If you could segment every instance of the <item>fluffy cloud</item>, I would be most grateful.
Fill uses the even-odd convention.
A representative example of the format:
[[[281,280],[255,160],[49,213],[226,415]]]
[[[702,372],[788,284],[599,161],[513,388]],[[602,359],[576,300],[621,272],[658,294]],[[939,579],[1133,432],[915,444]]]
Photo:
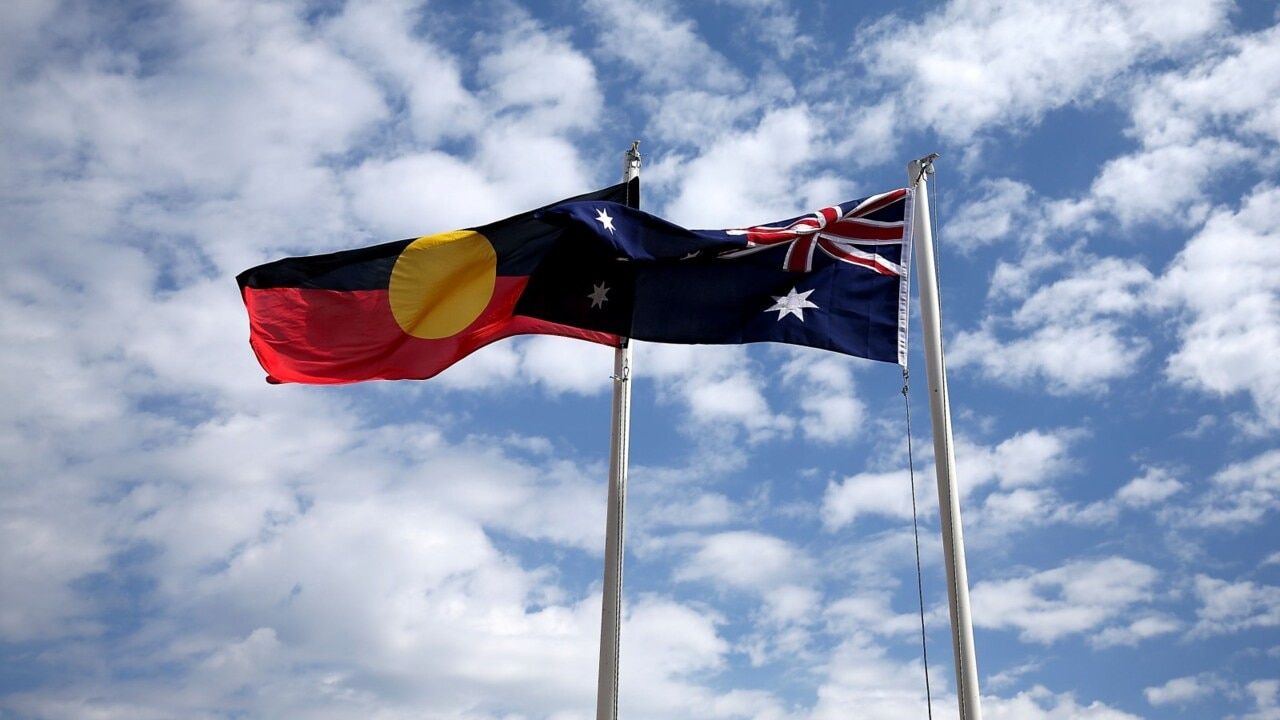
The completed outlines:
[[[632,0],[590,0],[586,7],[599,19],[601,50],[624,62],[638,73],[645,84],[664,89],[679,87],[687,88],[692,81],[699,86],[718,91],[732,91],[742,88],[743,79],[726,59],[707,45],[692,21],[678,16],[676,9],[666,2],[642,4]],[[645,38],[643,43],[636,42],[636,38]]]
[[[212,718],[220,714],[275,717],[588,717],[595,686],[605,445],[578,451],[574,422],[557,407],[607,395],[610,349],[551,338],[514,339],[484,349],[434,381],[339,388],[266,387],[248,349],[233,273],[279,254],[324,251],[484,222],[581,191],[617,170],[588,157],[596,140],[636,125],[659,138],[645,184],[676,220],[704,227],[771,220],[852,196],[849,168],[895,152],[908,99],[938,130],[947,112],[956,138],[1033,125],[1047,110],[1087,101],[1138,64],[1200,48],[1205,59],[1132,84],[1134,154],[1100,160],[1091,196],[1054,201],[1017,170],[984,184],[957,224],[976,266],[994,243],[1016,237],[1023,257],[995,266],[992,319],[973,334],[1009,362],[971,360],[973,392],[998,374],[1065,393],[1089,393],[1122,375],[1123,362],[1163,348],[1144,328],[1154,285],[1179,339],[1168,376],[1191,389],[1253,397],[1264,434],[1274,394],[1263,361],[1272,342],[1233,323],[1243,316],[1271,325],[1272,188],[1261,185],[1246,204],[1207,191],[1250,150],[1274,143],[1274,32],[1198,45],[1222,25],[1222,3],[1083,2],[1022,8],[954,2],[919,21],[858,34],[877,67],[859,68],[808,43],[846,43],[846,3],[793,9],[775,0],[723,0],[712,9],[608,0],[586,4],[593,25],[559,25],[571,8],[538,8],[544,21],[507,2],[498,26],[434,3],[188,1],[142,7],[15,0],[0,31],[0,185],[0,317],[0,569],[0,633],[23,672],[0,699],[0,713],[26,717]],[[875,374],[844,358],[803,350],[640,346],[637,379],[658,405],[633,482],[632,551],[623,644],[622,715],[727,718],[903,717],[924,711],[923,668],[902,645],[916,636],[916,616],[897,607],[913,547],[909,531],[863,532],[866,517],[909,518],[910,499],[893,422],[873,420]],[[1195,617],[1172,617],[1147,605],[1164,574],[1132,560],[1109,558],[1008,574],[976,586],[975,597],[999,614],[996,652],[1083,635],[1092,648],[1144,644],[1198,622],[1190,639],[1274,628],[1274,589],[1257,579],[1194,581]],[[976,540],[1087,512],[1059,501],[1094,442],[1075,430],[1008,430],[989,414],[957,449]],[[1183,531],[1264,525],[1274,517],[1274,452],[1256,446],[1260,437],[1238,437],[1199,497],[1187,472],[1158,456],[1110,502],[1112,516],[1186,498]],[[1137,226],[1170,209],[1206,226],[1160,279],[1101,237],[1108,212]],[[1029,662],[1011,672],[1033,689],[985,702],[993,718],[1129,718],[1108,705],[1038,686]],[[1274,711],[1276,683],[1244,678],[1221,698],[1251,697],[1258,715]],[[1119,203],[1121,181],[1172,168],[1182,180]],[[1212,247],[1228,248],[1240,286],[1219,282]],[[897,55],[895,43],[946,38],[940,53]],[[1051,353],[1091,347],[1099,359],[1075,369]],[[1154,703],[1201,692],[1174,682],[1147,692]],[[864,92],[867,73],[903,88],[898,96]],[[718,11],[742,20],[724,28],[701,24]],[[741,62],[720,51],[749,44]],[[931,481],[920,502],[933,513]]]
[[[1152,0],[1083,0],[1069,3],[1045,2],[1006,4],[953,0],[942,11],[916,24],[905,24],[898,18],[884,19],[864,34],[860,58],[879,76],[905,86],[898,101],[913,116],[954,140],[966,140],[994,126],[1036,122],[1047,110],[1094,100],[1102,89],[1138,62],[1177,55],[1184,47],[1222,28],[1230,5],[1222,0],[1185,0],[1153,11]]]
[[[1270,514],[1280,508],[1280,450],[1267,452],[1248,460],[1233,464],[1214,474],[1206,491],[1190,505],[1172,511],[1171,516],[1187,526],[1236,530],[1264,522]]]
[[[977,364],[987,378],[1010,384],[1025,385],[1045,380],[1049,392],[1062,395],[1085,393],[1095,394],[1104,391],[1108,382],[1133,374],[1136,363],[1149,348],[1146,342],[1129,338],[1125,326],[1112,321],[1102,320],[1067,328],[1043,327],[1025,335],[1002,341],[990,328],[957,334],[953,350],[948,354],[956,368]]]
[[[980,195],[975,199],[964,204],[947,223],[946,234],[949,241],[962,250],[970,250],[1011,237],[1023,239],[1037,231],[1030,222],[1034,206],[1030,201],[1033,197],[1031,188],[1024,183],[1004,178],[983,180],[975,190]]]
[[[1054,432],[1030,431],[1013,436],[994,446],[983,446],[964,439],[957,440],[955,450],[958,482],[962,498],[968,498],[994,484],[996,489],[987,493],[985,503],[1000,511],[990,513],[989,530],[1003,532],[1019,526],[1035,517],[1043,518],[1048,512],[1037,503],[1032,512],[1014,511],[1009,502],[1025,495],[1019,491],[1046,485],[1071,468],[1068,448],[1078,433],[1070,429]],[[912,506],[909,477],[906,470],[857,474],[837,483],[829,483],[823,499],[822,514],[824,525],[829,529],[837,529],[853,523],[859,515],[882,515],[904,519],[911,518]],[[921,513],[936,512],[937,499],[931,481],[918,490],[917,506]]]
[[[1099,560],[1073,562],[1058,568],[1007,580],[978,582],[971,591],[975,625],[994,629],[1017,629],[1025,642],[1050,643],[1069,635],[1096,631],[1124,617],[1134,606],[1150,600],[1160,573],[1154,568],[1125,558],[1113,557]]]
[[[796,422],[787,415],[773,411],[764,392],[766,381],[750,371],[749,359],[745,348],[732,346],[702,347],[637,343],[635,378],[657,378],[661,397],[685,403],[694,426],[709,440],[730,438],[739,430],[745,431],[751,441],[758,442],[772,438],[790,436]]]
[[[805,437],[821,443],[835,443],[856,437],[862,429],[866,412],[865,405],[856,395],[856,389],[850,361],[846,358],[805,348],[794,351],[794,358],[783,366],[784,383],[794,389],[804,416],[798,421]]]
[[[1015,386],[1047,381],[1049,391],[1061,394],[1094,393],[1104,390],[1109,381],[1134,373],[1137,361],[1148,351],[1149,341],[1132,335],[1131,328],[1122,321],[1144,311],[1149,305],[1153,275],[1138,263],[1114,258],[1077,257],[1077,261],[1088,268],[1031,291],[1009,320],[990,315],[978,330],[958,333],[948,356],[952,367],[977,366],[986,377]],[[1011,326],[1012,338],[1001,339],[1002,326]]]
[[[1270,628],[1280,626],[1280,587],[1260,585],[1250,581],[1232,582],[1198,574],[1195,579],[1194,590],[1202,605],[1197,612],[1198,621],[1192,631],[1193,635],[1204,636],[1227,634],[1255,628]]]
[[[1056,694],[1041,685],[1011,698],[984,698],[983,708],[984,716],[996,720],[1056,720],[1069,717],[1073,720],[1139,720],[1139,716],[1116,709],[1098,701],[1082,704],[1072,693]]]
[[[374,74],[387,95],[405,103],[407,122],[417,140],[432,142],[447,138],[464,137],[479,130],[483,116],[479,101],[466,87],[458,60],[432,38],[412,35],[412,30],[421,19],[421,10],[408,2],[360,2],[346,3],[341,13],[324,24],[324,33],[340,49]]]
[[[829,483],[823,499],[822,514],[824,525],[829,529],[837,529],[852,524],[859,515],[884,515],[900,518],[910,518],[913,506],[910,490],[910,477],[906,470],[881,473],[862,473],[849,477],[838,483]],[[926,512],[936,507],[936,497],[931,500],[927,491],[917,500]]]
[[[1142,86],[1136,96],[1133,110],[1134,134],[1151,146],[1170,146],[1189,142],[1205,131],[1223,132],[1244,137],[1252,136],[1274,142],[1280,142],[1280,117],[1272,100],[1280,89],[1280,27],[1272,27],[1256,33],[1233,38],[1221,50],[1195,66],[1163,74],[1150,84]]]
[[[1148,468],[1145,474],[1131,481],[1119,489],[1116,494],[1116,500],[1127,506],[1134,507],[1146,507],[1160,503],[1185,489],[1185,485],[1173,477],[1168,471],[1158,468]]]
[[[1187,677],[1175,678],[1160,686],[1149,687],[1144,690],[1144,694],[1148,702],[1154,706],[1171,705],[1184,705],[1201,700],[1219,691],[1221,683],[1210,676],[1193,676]]]
[[[810,638],[809,628],[822,601],[822,593],[816,588],[815,565],[803,552],[779,538],[752,531],[734,531],[715,534],[698,539],[694,552],[675,570],[674,579],[686,582],[695,581],[747,593],[759,599],[758,626],[739,642],[755,666],[780,657],[793,659],[805,655]]]
[[[785,219],[841,200],[842,184],[820,175],[816,177],[799,172],[817,158],[822,147],[822,128],[806,105],[769,110],[750,127],[726,129],[709,144],[704,144],[696,157],[673,157],[654,164],[647,176],[661,188],[678,182],[678,192],[666,206],[664,215],[683,226],[698,228],[736,227]],[[798,195],[814,207],[798,206],[787,200]],[[751,208],[750,215],[744,215],[744,208]]]
[[[1254,154],[1248,147],[1232,141],[1215,138],[1199,138],[1188,143],[1150,148],[1141,153],[1113,159],[1103,166],[1091,189],[1091,200],[1121,221],[1122,225],[1133,225],[1143,222],[1179,225],[1193,227],[1201,223],[1210,210],[1210,203],[1202,190],[1212,181],[1221,178],[1225,171],[1247,161]]]
[[[1246,393],[1253,399],[1260,421],[1267,427],[1280,426],[1280,378],[1269,362],[1270,353],[1280,345],[1280,224],[1280,189],[1260,185],[1245,200],[1239,210],[1219,209],[1208,219],[1203,228],[1179,254],[1159,281],[1159,298],[1183,312],[1179,328],[1180,348],[1169,358],[1166,370],[1170,378],[1186,387],[1219,394]]]

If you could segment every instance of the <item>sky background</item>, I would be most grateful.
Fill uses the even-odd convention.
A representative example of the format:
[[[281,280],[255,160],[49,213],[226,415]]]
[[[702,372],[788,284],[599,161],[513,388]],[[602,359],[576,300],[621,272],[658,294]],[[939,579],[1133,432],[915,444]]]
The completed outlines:
[[[981,685],[987,719],[1280,718],[1280,30],[1275,3],[1256,0],[1060,0],[858,3],[829,0],[429,0],[425,2],[194,0],[156,3],[7,0],[0,46],[0,719],[353,718],[577,719],[594,717],[609,435],[611,349],[547,336],[500,341],[431,380],[329,387],[267,386],[251,352],[234,274],[269,259],[356,247],[479,224],[619,181],[624,151],[641,139],[643,208],[691,228],[758,224],[905,185],[908,160],[940,152],[934,179],[945,331]],[[903,383],[899,367],[789,346],[699,347],[636,346],[620,717],[792,720],[926,717]],[[956,715],[918,315],[912,316],[910,405],[933,713]]]

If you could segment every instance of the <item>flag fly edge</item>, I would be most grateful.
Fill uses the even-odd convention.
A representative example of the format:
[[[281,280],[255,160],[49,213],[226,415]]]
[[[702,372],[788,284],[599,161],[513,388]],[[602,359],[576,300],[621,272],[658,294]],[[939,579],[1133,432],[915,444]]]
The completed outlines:
[[[898,363],[902,368],[907,368],[907,362],[910,309],[911,268],[913,264],[914,241],[915,189],[908,186],[905,200],[903,238],[901,265],[903,272],[899,289],[898,342]]]

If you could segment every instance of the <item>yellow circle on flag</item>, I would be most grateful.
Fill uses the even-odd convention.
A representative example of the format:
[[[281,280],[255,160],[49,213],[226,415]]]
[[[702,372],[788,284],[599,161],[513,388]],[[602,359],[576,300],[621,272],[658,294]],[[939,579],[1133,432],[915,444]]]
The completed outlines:
[[[389,300],[392,312],[399,326],[410,336],[427,339],[438,339],[452,336],[470,325],[488,306],[495,287],[497,258],[493,245],[482,235],[470,229],[417,238],[400,254],[392,271],[389,287]]]

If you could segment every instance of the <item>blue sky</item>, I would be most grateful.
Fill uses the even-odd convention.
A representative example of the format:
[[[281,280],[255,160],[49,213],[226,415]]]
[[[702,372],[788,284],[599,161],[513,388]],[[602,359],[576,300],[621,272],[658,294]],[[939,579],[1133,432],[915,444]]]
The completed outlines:
[[[234,274],[280,256],[330,251],[479,224],[617,181],[631,140],[642,140],[644,208],[692,228],[760,223],[905,185],[907,160],[940,152],[936,186],[946,338],[981,682],[988,719],[1280,718],[1280,183],[1280,28],[1273,2],[1101,0],[871,4],[788,0],[463,2],[204,0],[164,3],[9,1],[0,31],[0,335],[0,484],[0,718],[592,718],[594,707],[608,449],[610,349],[556,338],[522,338],[491,345],[433,380],[335,387],[267,386],[251,352]],[[898,368],[790,346],[693,347],[637,345],[620,716],[788,720],[925,717],[902,380]],[[913,315],[910,395],[933,712],[952,717],[955,707],[918,321]]]

